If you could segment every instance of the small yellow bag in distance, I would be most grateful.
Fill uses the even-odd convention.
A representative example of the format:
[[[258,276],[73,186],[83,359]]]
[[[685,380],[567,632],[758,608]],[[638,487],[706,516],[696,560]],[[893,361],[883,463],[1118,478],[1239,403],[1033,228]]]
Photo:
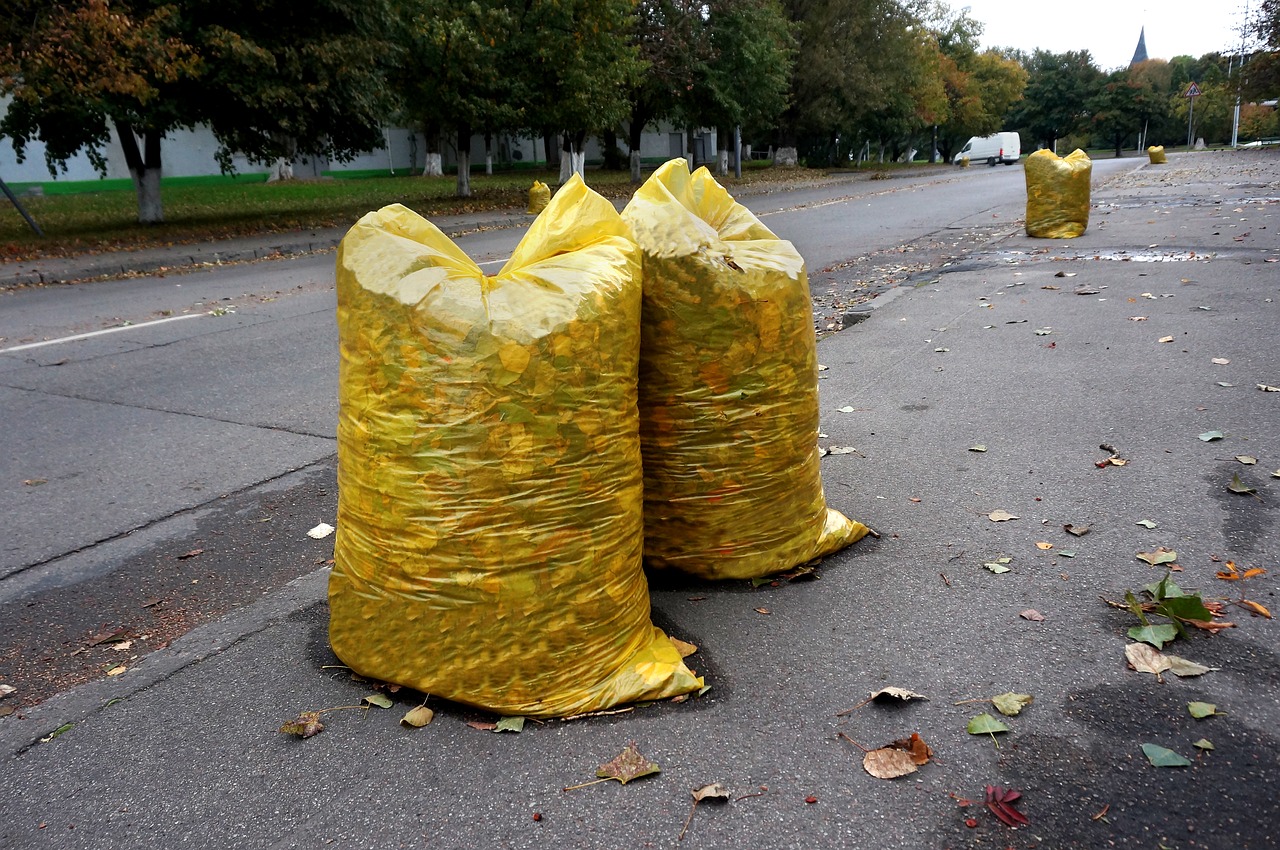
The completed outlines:
[[[1167,163],[1167,157],[1164,146],[1150,146],[1147,151],[1149,156],[1149,160],[1150,164],[1163,164]]]
[[[497,276],[487,276],[445,234],[409,209],[396,204],[365,216],[345,235],[337,259],[339,343],[338,516],[334,567],[329,587],[331,646],[357,673],[503,714],[562,716],[685,693],[701,687],[668,638],[651,624],[647,583],[642,570],[642,489],[636,399],[640,296],[640,254],[613,205],[574,178],[562,187]]]
[[[691,175],[683,158],[661,166],[637,192],[623,213],[644,253],[644,289],[640,384],[641,439],[645,486],[645,552],[647,563],[707,578],[755,578],[777,573],[838,550],[864,536],[869,529],[826,507],[821,481],[817,438],[819,421],[816,341],[804,261],[789,242],[777,238],[702,168]]]
[[[529,190],[528,197],[527,214],[536,215],[540,213],[545,209],[549,202],[551,197],[551,193],[549,187],[536,179]]]
[[[1035,152],[1026,159],[1024,166],[1027,194],[1026,221],[1025,229],[1029,236],[1048,238],[1076,238],[1087,230],[1091,198],[1091,159],[1079,148],[1065,157],[1059,157],[1050,150],[1043,149]]]

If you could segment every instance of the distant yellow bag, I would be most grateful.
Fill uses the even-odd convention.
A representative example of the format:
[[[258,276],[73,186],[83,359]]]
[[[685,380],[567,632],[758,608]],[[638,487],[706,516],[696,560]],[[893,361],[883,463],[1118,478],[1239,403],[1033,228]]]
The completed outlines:
[[[549,202],[551,197],[551,193],[549,187],[540,181],[535,180],[530,189],[528,195],[529,196],[527,210],[527,214],[536,215],[540,213],[545,209]]]
[[[1024,166],[1027,194],[1026,231],[1029,236],[1051,238],[1074,238],[1083,234],[1088,226],[1091,186],[1091,159],[1081,150],[1077,149],[1065,157],[1060,158],[1050,150],[1043,149],[1035,152],[1026,159]]]
[[[357,673],[505,714],[560,716],[685,693],[701,686],[668,638],[651,624],[647,582],[642,571],[642,498],[636,395],[640,300],[639,253],[614,207],[575,177],[563,186],[496,276],[487,275],[436,227],[400,204],[363,216],[340,243],[337,265],[339,343],[338,516],[334,566],[329,588],[331,647]]]
[[[1150,146],[1147,151],[1149,156],[1149,160],[1151,164],[1162,164],[1167,163],[1167,158],[1164,146]]]
[[[648,563],[708,578],[750,578],[780,572],[841,549],[863,537],[869,529],[826,507],[821,483],[817,439],[819,421],[816,342],[804,261],[789,242],[777,238],[702,168],[691,175],[683,158],[662,165],[635,194],[623,213],[644,253],[644,293],[640,385],[640,416],[645,488],[645,552]]]

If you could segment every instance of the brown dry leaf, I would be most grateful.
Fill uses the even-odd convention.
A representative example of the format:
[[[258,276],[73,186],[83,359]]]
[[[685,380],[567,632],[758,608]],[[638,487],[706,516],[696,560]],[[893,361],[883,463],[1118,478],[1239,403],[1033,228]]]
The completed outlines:
[[[670,640],[680,654],[681,658],[686,658],[698,651],[698,646],[692,643],[687,642],[674,637],[668,636]]]
[[[1019,616],[1027,620],[1037,622],[1041,622],[1046,619],[1044,615],[1034,609],[1028,609],[1020,612]]]
[[[467,721],[466,725],[474,729],[485,731],[495,731],[497,726],[496,722],[480,721]]]
[[[106,671],[106,675],[112,677],[118,676],[127,671],[127,667],[123,665],[117,665]]]
[[[719,801],[723,801],[727,802],[731,797],[731,792],[722,783],[712,783],[691,791],[693,797],[695,801],[700,802],[706,800]]]
[[[1159,677],[1162,672],[1170,669],[1171,663],[1163,654],[1150,645],[1143,643],[1129,643],[1125,649],[1125,654],[1129,664],[1135,671],[1151,673]]]
[[[869,701],[886,702],[893,700],[904,702],[915,700],[928,700],[927,696],[902,688],[890,686],[881,689],[871,694],[868,698]]]
[[[176,556],[176,560],[186,560],[200,556],[205,551],[201,548],[197,548]]]
[[[402,717],[400,721],[401,725],[411,728],[420,728],[431,723],[434,717],[434,711],[423,704],[413,708]]]
[[[764,615],[768,615],[772,612],[767,608],[759,607],[754,609],[758,613]]]
[[[1267,570],[1263,568],[1249,568],[1244,572],[1242,576],[1245,580],[1254,577],[1265,574]]]
[[[1083,525],[1079,526],[1068,523],[1063,525],[1063,530],[1074,536],[1081,537],[1088,533],[1091,530],[1089,525]],[[1110,458],[1109,461],[1114,463],[1115,458]]]
[[[299,714],[297,718],[286,722],[280,727],[279,732],[287,734],[294,734],[303,739],[308,738],[324,730],[324,726],[319,717],[319,711],[304,711]]]
[[[630,781],[642,777],[659,773],[660,769],[659,764],[647,760],[639,751],[635,742],[630,742],[620,754],[613,759],[599,766],[596,776],[603,779],[615,779],[624,785]]]
[[[1242,578],[1238,571],[1234,562],[1229,560],[1224,563],[1225,570],[1216,572],[1217,579],[1229,581],[1236,581]]]
[[[1140,552],[1136,554],[1137,558],[1151,565],[1156,566],[1169,563],[1176,561],[1177,557],[1176,551],[1168,549],[1164,547],[1158,547],[1155,551],[1147,553]]]
[[[1268,619],[1272,618],[1271,612],[1264,606],[1259,603],[1246,599],[1240,599],[1239,604],[1249,610],[1256,615],[1262,616]]]
[[[1171,655],[1164,655],[1165,659],[1169,662],[1169,671],[1180,677],[1186,677],[1197,676],[1220,669],[1206,666],[1179,656]]]
[[[874,777],[889,780],[914,773],[918,770],[918,766],[909,752],[890,746],[870,751],[865,754],[863,764],[864,770]]]
[[[1039,541],[1035,544],[1039,550],[1049,550],[1053,548],[1053,544],[1049,542],[1045,541]]]
[[[928,763],[933,754],[932,750],[923,740],[918,733],[913,733],[909,738],[895,740],[890,746],[902,750],[910,755],[914,764],[923,765]]]
[[[1003,510],[994,510],[986,516],[993,522],[1001,522],[1019,519],[1019,517]]]

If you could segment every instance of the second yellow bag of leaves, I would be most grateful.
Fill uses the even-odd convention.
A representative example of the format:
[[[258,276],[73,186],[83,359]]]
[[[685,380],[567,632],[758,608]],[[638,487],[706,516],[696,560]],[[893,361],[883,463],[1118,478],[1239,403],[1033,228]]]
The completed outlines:
[[[820,475],[817,439],[819,421],[816,343],[805,263],[791,243],[779,239],[702,169],[691,175],[683,158],[661,166],[637,192],[623,213],[644,253],[644,289],[640,384],[640,415],[645,487],[645,556],[653,566],[678,569],[705,578],[752,578],[778,573],[840,549],[863,537],[869,529],[826,507]]]
[[[1082,235],[1087,228],[1091,201],[1091,159],[1081,150],[1077,149],[1065,157],[1059,157],[1050,150],[1043,149],[1035,152],[1026,159],[1024,166],[1027,195],[1025,230],[1029,236],[1049,238],[1073,238]]]
[[[398,204],[362,217],[339,247],[337,270],[339,344],[338,516],[334,567],[329,587],[331,646],[355,672],[503,714],[561,716],[686,693],[701,686],[671,642],[651,622],[647,583],[642,570],[642,495],[636,395],[640,300],[639,253],[613,205],[574,178],[562,187],[496,276],[488,276],[434,225]]]

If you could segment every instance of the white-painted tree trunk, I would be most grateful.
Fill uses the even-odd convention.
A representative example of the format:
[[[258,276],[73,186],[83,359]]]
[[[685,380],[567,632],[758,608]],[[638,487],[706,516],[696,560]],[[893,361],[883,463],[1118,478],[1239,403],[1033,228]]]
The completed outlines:
[[[779,147],[774,154],[774,165],[782,167],[796,167],[798,164],[798,151],[796,147],[791,146]]]
[[[267,182],[275,182],[291,180],[295,178],[292,162],[282,157],[276,159],[272,166]]]
[[[456,197],[471,197],[470,179],[470,169],[466,163],[460,163],[457,171],[456,192]]]
[[[717,169],[717,174],[725,178],[729,173],[729,151],[725,149],[718,150]]]
[[[135,170],[131,173],[138,201],[138,222],[145,224],[157,224],[163,222],[163,210],[160,190],[161,174],[161,168],[147,168],[139,172]]]
[[[443,176],[442,158],[440,153],[427,153],[426,160],[422,176],[435,177]]]
[[[642,164],[640,151],[633,149],[629,154],[631,178],[632,182],[639,183],[642,177]]]
[[[492,154],[487,152],[485,162],[485,171],[486,175],[493,175],[493,159]]]
[[[567,152],[562,151],[560,166],[559,177],[561,183],[566,182],[573,174],[577,174],[585,180],[585,153],[573,151]]]

